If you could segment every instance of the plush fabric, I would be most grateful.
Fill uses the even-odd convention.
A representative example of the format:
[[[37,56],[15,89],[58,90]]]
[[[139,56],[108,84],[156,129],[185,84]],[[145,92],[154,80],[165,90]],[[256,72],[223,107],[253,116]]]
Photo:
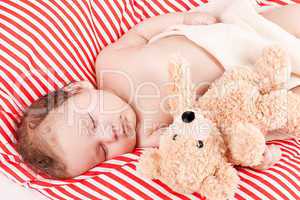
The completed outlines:
[[[16,1],[0,0],[0,7],[0,112],[0,171],[9,178],[26,187],[34,188],[51,199],[200,199],[199,193],[187,196],[177,193],[158,181],[150,181],[137,176],[135,169],[137,159],[143,149],[136,149],[133,153],[124,155],[100,164],[93,169],[81,176],[74,179],[63,181],[48,180],[33,173],[21,160],[14,147],[17,139],[15,130],[22,116],[22,111],[41,96],[59,88],[74,80],[88,80],[95,85],[95,72],[93,66],[96,57],[103,47],[117,39],[135,24],[148,17],[164,13],[189,9],[204,4],[206,0],[91,0],[66,1],[62,0],[45,1],[22,0]],[[271,143],[279,146],[283,152],[283,159],[271,169],[263,172],[244,169],[239,170],[239,174],[242,181],[238,191],[235,196],[238,199],[299,199],[300,142],[295,140],[287,140],[283,141],[272,141]],[[260,3],[260,5],[279,5],[298,1],[286,0],[273,0]]]

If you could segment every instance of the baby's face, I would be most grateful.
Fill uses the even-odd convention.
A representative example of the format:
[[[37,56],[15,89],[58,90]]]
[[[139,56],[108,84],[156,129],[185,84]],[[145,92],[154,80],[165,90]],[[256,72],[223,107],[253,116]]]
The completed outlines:
[[[35,131],[44,132],[48,142],[53,145],[54,153],[60,157],[66,166],[68,174],[68,176],[76,176],[86,171],[101,162],[119,155],[130,152],[134,149],[136,142],[136,116],[132,108],[120,98],[112,93],[99,90],[85,88],[79,93],[69,98],[60,106],[50,111],[46,118],[42,122]]]

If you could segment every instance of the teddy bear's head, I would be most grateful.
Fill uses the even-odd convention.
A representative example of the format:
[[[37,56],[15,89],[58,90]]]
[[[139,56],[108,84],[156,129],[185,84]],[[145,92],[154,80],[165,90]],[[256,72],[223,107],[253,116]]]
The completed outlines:
[[[171,78],[174,84],[170,91],[174,98],[170,98],[170,111],[174,116],[173,122],[160,137],[160,142],[159,149],[146,149],[140,159],[137,169],[143,175],[149,178],[158,179],[172,187],[176,191],[185,193],[200,192],[205,180],[210,176],[215,174],[221,166],[225,166],[225,154],[226,150],[224,142],[217,128],[208,120],[203,117],[200,109],[194,107],[193,102],[193,87],[191,83],[187,68],[182,63],[178,63],[171,65],[170,72]]]

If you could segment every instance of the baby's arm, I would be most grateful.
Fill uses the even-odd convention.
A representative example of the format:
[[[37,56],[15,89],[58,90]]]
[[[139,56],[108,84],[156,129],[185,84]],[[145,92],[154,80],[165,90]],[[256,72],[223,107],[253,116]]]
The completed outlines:
[[[107,47],[106,48],[116,49],[120,49],[137,46],[144,45],[154,36],[161,32],[168,27],[177,24],[209,24],[216,23],[217,19],[205,13],[197,12],[176,12],[174,13],[170,13],[157,16],[148,19],[138,24],[130,30],[118,40]]]

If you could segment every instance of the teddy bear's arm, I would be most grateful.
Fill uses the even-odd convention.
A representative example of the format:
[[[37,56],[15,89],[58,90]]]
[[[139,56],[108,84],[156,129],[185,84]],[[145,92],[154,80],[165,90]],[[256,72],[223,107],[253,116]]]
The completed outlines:
[[[222,163],[216,171],[214,175],[210,176],[209,176],[204,180],[202,185],[200,189],[200,193],[205,196],[208,200],[221,200],[232,199],[238,187],[239,179],[237,172],[229,163]]]

